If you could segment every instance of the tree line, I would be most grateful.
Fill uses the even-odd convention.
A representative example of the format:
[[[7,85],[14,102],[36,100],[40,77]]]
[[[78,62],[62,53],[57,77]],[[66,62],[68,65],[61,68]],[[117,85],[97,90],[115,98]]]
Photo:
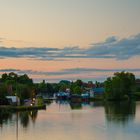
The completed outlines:
[[[87,89],[92,88],[94,87],[92,86],[100,87],[104,87],[105,89],[105,93],[103,94],[104,98],[108,100],[113,99],[121,100],[125,98],[132,98],[135,92],[140,97],[140,80],[136,79],[135,80],[135,75],[132,73],[121,71],[123,72],[118,72],[113,74],[115,75],[106,79],[105,82],[99,83],[101,82],[96,82],[94,85],[92,81],[89,82],[91,83],[86,83],[79,79],[80,80],[73,81],[71,82],[66,80],[62,80],[58,83],[46,83],[44,79],[41,83],[33,83],[33,81],[27,74],[19,75],[15,73],[12,72],[7,74],[7,73],[2,74],[0,80],[0,101],[3,100],[4,102],[5,97],[10,95],[11,96],[15,95],[19,97],[23,103],[24,99],[33,98],[39,93],[43,93],[47,95],[48,97],[52,97],[55,93],[60,92],[58,91],[66,92],[67,89],[69,89],[71,94],[80,94],[87,91]],[[139,81],[139,85],[136,85],[136,81]]]

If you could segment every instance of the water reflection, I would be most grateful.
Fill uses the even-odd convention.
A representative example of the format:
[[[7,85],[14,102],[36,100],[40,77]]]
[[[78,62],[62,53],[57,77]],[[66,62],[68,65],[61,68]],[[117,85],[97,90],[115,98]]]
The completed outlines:
[[[65,105],[69,104],[69,101],[67,100],[56,100],[55,102],[60,105]]]
[[[71,109],[82,109],[82,103],[72,103],[71,101],[70,105]]]
[[[25,112],[20,112],[19,115],[20,122],[22,126],[26,128],[27,127],[28,127],[30,120],[31,119],[33,123],[35,123],[37,116],[37,111],[29,111],[31,112],[27,111],[23,111]]]
[[[80,110],[78,109],[83,109],[84,106],[95,107],[99,107],[103,106],[103,102],[98,102],[100,101],[96,102],[85,101],[83,102],[73,102],[66,100],[57,100],[55,101],[57,105],[58,104],[59,106],[63,105],[61,106],[69,105],[72,110],[75,110],[73,109],[78,110],[76,109]],[[51,105],[52,101],[50,104],[47,104],[48,106]]]
[[[105,104],[101,101],[97,101],[99,102],[90,102],[90,106],[95,107],[101,107]]]
[[[134,120],[135,116],[136,106],[135,102],[131,102],[125,101],[127,102],[111,102],[105,103],[105,110],[106,118],[108,122],[112,122],[118,124],[125,124],[133,120]]]
[[[126,139],[129,140],[139,140],[140,120],[140,104],[131,102],[126,102],[114,103],[110,102],[106,103],[98,102],[90,102],[72,103],[68,101],[64,101],[55,101],[47,104],[47,109],[38,111],[26,111],[16,112],[16,113],[3,110],[0,110],[0,123],[2,128],[0,128],[0,138],[3,140],[27,140],[32,139],[37,140],[41,139],[42,140],[59,140],[57,139],[65,140],[65,139],[69,140],[73,139],[90,140],[94,139],[95,140],[105,139],[106,140],[113,140],[111,139],[122,140]],[[137,105],[137,110],[136,108]]]
[[[12,113],[8,110],[6,110],[0,109],[0,127],[4,126],[3,125],[3,123],[7,123],[9,119],[10,121],[12,118]]]
[[[29,111],[19,112],[19,117],[21,125],[26,128],[26,126],[27,128],[30,122],[30,119],[34,124],[37,118],[38,111],[36,110],[33,111]]]
[[[0,127],[4,126],[2,125],[4,124],[8,124],[9,121],[14,121],[16,123],[20,122],[21,126],[24,126],[22,127],[27,128],[30,122],[30,119],[34,124],[37,118],[38,111],[37,110],[31,111],[27,111],[17,112],[15,113],[8,110],[0,110]]]
[[[73,102],[66,100],[56,100],[55,102],[60,105],[59,106],[63,105],[61,106],[69,105],[72,110],[73,110],[76,109],[74,110],[78,109],[79,110],[80,108],[81,110],[83,106],[90,106],[90,102]]]
[[[109,122],[125,124],[126,123],[129,121],[131,121],[135,118],[136,106],[135,102],[108,102],[104,104],[105,112],[105,116],[107,121]],[[2,125],[4,124],[8,124],[8,122],[17,120],[17,116],[18,118],[18,122],[24,127],[22,128],[27,128],[30,123],[30,122],[35,123],[38,115],[38,111],[37,110],[31,111],[23,111],[15,113],[9,111],[4,110],[0,110],[0,127],[4,126]],[[69,106],[71,110],[79,110],[83,109],[84,106],[95,108],[95,107],[99,107],[103,106],[103,103],[101,102],[81,102],[75,103],[62,100],[58,100],[54,102],[59,105],[59,111],[63,105],[64,106],[68,108],[68,106]],[[48,107],[52,104],[51,103],[47,105]]]

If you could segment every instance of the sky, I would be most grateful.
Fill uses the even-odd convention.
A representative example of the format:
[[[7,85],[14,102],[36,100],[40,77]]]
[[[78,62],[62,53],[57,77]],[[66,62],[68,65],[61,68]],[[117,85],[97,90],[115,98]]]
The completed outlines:
[[[89,80],[96,81],[104,81],[107,77],[112,76],[114,72],[125,70],[126,71],[133,72],[137,78],[140,78],[140,63],[139,65],[140,57],[140,20],[139,16],[140,10],[140,0],[0,0],[0,73],[8,72],[15,72],[19,74],[27,73],[35,81],[41,81],[44,79],[49,82],[57,82],[62,79],[71,80],[81,79],[88,82]]]

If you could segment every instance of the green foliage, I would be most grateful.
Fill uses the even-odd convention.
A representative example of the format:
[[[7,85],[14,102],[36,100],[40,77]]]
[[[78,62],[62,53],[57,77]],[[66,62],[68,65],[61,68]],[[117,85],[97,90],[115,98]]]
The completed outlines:
[[[1,84],[0,87],[0,98],[4,98],[7,94],[7,85],[5,84]]]
[[[43,99],[42,97],[38,97],[37,100],[37,105],[40,106],[44,104]]]
[[[83,81],[81,80],[76,80],[76,81],[71,83],[70,90],[72,94],[80,94],[78,95],[82,94],[83,90],[84,90],[83,87]]]
[[[77,86],[82,87],[83,83],[83,81],[79,79],[75,82],[76,87]]]
[[[113,99],[120,100],[125,98],[129,98],[127,97],[131,98],[131,96],[135,88],[135,78],[134,74],[127,72],[123,72],[125,71],[121,72],[114,73],[114,76],[111,78],[107,78],[107,79],[104,84],[105,84],[105,93],[106,93],[105,95],[107,99]]]
[[[60,91],[61,91],[65,92],[68,86],[65,84],[61,84],[59,90]]]
[[[39,92],[44,93],[46,92],[46,84],[44,79],[39,85],[38,88]]]
[[[74,95],[75,94],[80,94],[78,95],[82,94],[82,88],[78,86],[75,86],[73,90]]]
[[[54,93],[60,92],[59,91],[61,85],[59,84],[54,83],[56,84],[52,84],[53,90],[54,88]]]
[[[18,83],[25,84],[29,84],[29,85],[33,84],[33,83],[32,79],[29,78],[27,74],[23,74],[25,75],[18,76],[17,81]]]
[[[17,93],[16,91],[17,96],[21,98],[22,100],[30,98],[33,98],[34,96],[34,87],[26,84],[17,84]]]
[[[53,86],[51,85],[53,84],[47,83],[46,86],[47,92],[49,96],[53,96],[54,90]]]
[[[41,83],[35,84],[33,84],[33,81],[26,74],[22,75],[18,75],[12,72],[8,74],[4,73],[4,75],[3,73],[0,79],[0,98],[3,98],[8,95],[15,95],[19,96],[22,101],[25,99],[35,97],[36,94],[41,93],[45,94],[50,97],[54,95],[52,94],[55,93],[59,91],[63,91],[65,92],[67,88],[71,88],[70,89],[71,94],[76,94],[80,95],[82,92],[86,91],[86,89],[82,80],[79,80],[79,79],[74,82],[72,82],[64,80],[60,81],[61,82],[57,84],[55,83],[53,84],[47,83],[46,84],[44,79]],[[126,98],[130,98],[132,94],[135,89],[135,77],[132,73],[126,72],[116,72],[112,78],[109,78],[103,83],[96,82],[96,85],[99,87],[104,85],[105,87],[105,98],[110,99],[116,99],[120,100]],[[137,87],[137,91],[139,91],[139,87]]]
[[[0,79],[0,97],[4,97],[3,98],[8,95],[15,95],[19,96],[22,100],[28,98],[32,98],[33,94],[34,94],[34,90],[32,78],[31,80],[26,74],[22,75],[18,75],[12,72],[8,74],[4,73],[4,75],[3,73]]]
[[[61,80],[59,83],[59,84],[63,84],[68,85],[70,84],[70,81],[65,80]]]
[[[140,92],[140,79],[136,79],[136,92]]]
[[[14,84],[18,83],[25,84],[33,84],[33,83],[32,79],[29,78],[27,74],[22,75],[18,75],[12,72],[8,74],[6,73],[2,74],[0,81],[3,83],[9,83],[7,84],[12,83],[13,84],[14,82]]]
[[[45,83],[45,80],[44,80],[39,84],[38,85],[37,92],[39,93],[43,93],[45,95],[46,94],[48,96],[53,96],[53,94],[55,91],[53,85],[49,83]]]

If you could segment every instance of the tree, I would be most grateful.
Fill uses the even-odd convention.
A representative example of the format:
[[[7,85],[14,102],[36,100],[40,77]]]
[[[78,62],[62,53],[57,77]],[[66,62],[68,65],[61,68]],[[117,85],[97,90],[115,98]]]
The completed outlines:
[[[83,85],[83,81],[79,79],[74,83],[78,86],[81,87]]]
[[[0,100],[2,103],[2,105],[5,98],[6,100],[6,96],[11,95],[18,95],[16,96],[20,97],[21,101],[25,100],[23,99],[31,98],[31,99],[35,97],[35,92],[36,94],[35,89],[36,89],[34,85],[33,86],[33,82],[32,79],[29,78],[27,74],[22,75],[18,75],[15,73],[12,72],[8,74],[4,73],[4,75],[3,73],[0,79]]]
[[[81,95],[82,93],[82,88],[78,86],[75,86],[73,90],[73,93],[76,94]]]
[[[17,81],[18,83],[25,84],[33,84],[33,83],[32,79],[29,78],[27,74],[23,74],[25,75],[18,76]]]
[[[65,84],[60,84],[59,92],[60,91],[61,91],[65,92],[67,88],[67,85]]]
[[[0,87],[0,98],[5,98],[5,97],[7,94],[7,85],[5,84],[1,84]]]
[[[39,92],[44,93],[48,92],[47,91],[47,87],[44,79],[39,85],[38,88],[39,88]]]
[[[114,73],[114,76],[111,78],[107,78],[107,79],[104,84],[105,84],[105,93],[107,94],[105,94],[107,99],[115,99],[120,100],[125,98],[126,97],[132,98],[131,97],[131,96],[135,88],[135,77],[133,73],[125,72],[124,71],[120,72]]]
[[[46,86],[47,92],[49,96],[53,96],[54,90],[53,86],[51,85],[53,84],[47,83]]]
[[[16,93],[18,97],[20,97],[23,101],[24,99],[33,98],[35,96],[34,87],[26,84],[18,84],[17,87],[17,93]]]
[[[55,93],[59,92],[60,88],[61,85],[59,84],[53,83],[55,84],[52,84],[54,90],[54,94]]]
[[[82,94],[83,90],[83,81],[81,80],[76,80],[76,81],[71,83],[70,88],[71,94]]]
[[[1,82],[4,82],[7,78],[8,77],[7,73],[3,73],[5,74],[2,74],[1,78]]]

